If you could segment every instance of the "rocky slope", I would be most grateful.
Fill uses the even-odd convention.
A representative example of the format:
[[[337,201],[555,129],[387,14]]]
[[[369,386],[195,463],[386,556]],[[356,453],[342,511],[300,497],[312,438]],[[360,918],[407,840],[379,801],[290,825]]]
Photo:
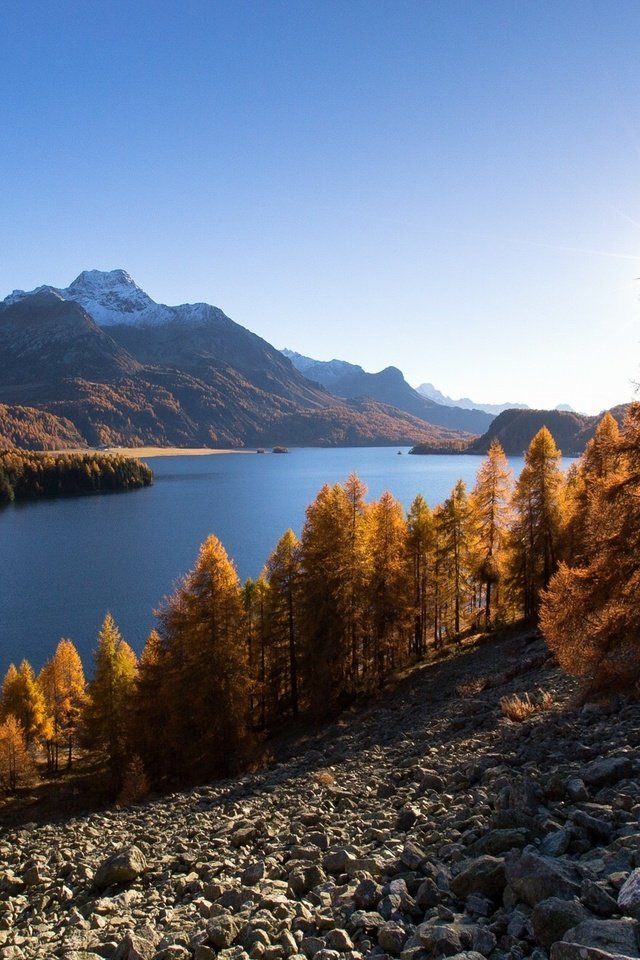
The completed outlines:
[[[0,839],[0,957],[141,960],[349,960],[366,957],[420,960],[463,954],[465,959],[606,960],[612,956],[640,957],[640,764],[638,757],[640,706],[637,702],[570,708],[574,685],[546,663],[544,647],[534,636],[516,635],[472,649],[458,658],[412,673],[394,694],[351,712],[315,738],[277,746],[277,757],[267,770],[135,806],[55,823],[4,830]],[[500,696],[539,687],[553,692],[555,705],[520,724],[501,716]]]

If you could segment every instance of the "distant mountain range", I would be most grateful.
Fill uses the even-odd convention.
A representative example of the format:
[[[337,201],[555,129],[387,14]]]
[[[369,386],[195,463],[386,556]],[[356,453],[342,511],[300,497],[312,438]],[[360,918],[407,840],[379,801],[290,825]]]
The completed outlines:
[[[407,383],[401,371],[392,365],[376,373],[368,373],[360,366],[342,360],[318,361],[286,348],[281,351],[305,377],[320,384],[337,396],[346,398],[367,397],[393,406],[433,424],[477,434],[486,431],[493,419],[492,415],[480,410],[471,410],[453,406],[444,406],[438,401],[421,395]]]
[[[84,271],[66,288],[42,286],[32,292],[14,291],[0,305],[0,443],[51,447],[68,437],[70,443],[129,445],[143,444],[228,447],[283,444],[338,445],[379,444],[408,444],[421,441],[444,442],[461,439],[459,428],[439,420],[432,424],[418,414],[369,396],[341,399],[305,376],[267,342],[229,319],[220,309],[201,302],[173,307],[155,303],[123,270],[106,271]],[[21,423],[29,424],[22,440],[15,440]],[[479,430],[469,427],[464,437]]]
[[[519,402],[497,404],[485,403],[479,403],[468,398],[462,398],[455,400],[445,395],[431,383],[422,383],[415,389],[420,395],[439,404],[458,407],[465,409],[474,409],[481,410],[489,414],[496,416],[505,410],[510,409],[529,409],[528,405]]]

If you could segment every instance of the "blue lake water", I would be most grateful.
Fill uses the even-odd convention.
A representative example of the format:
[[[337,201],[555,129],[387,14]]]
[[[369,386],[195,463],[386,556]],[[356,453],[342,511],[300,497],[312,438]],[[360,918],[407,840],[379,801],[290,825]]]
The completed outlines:
[[[281,534],[290,527],[300,535],[307,507],[324,483],[343,482],[353,470],[366,483],[371,500],[389,489],[407,508],[418,492],[433,506],[445,499],[460,476],[471,487],[482,458],[475,456],[398,456],[398,448],[301,448],[284,455],[226,454],[153,458],[148,461],[156,476],[153,487],[129,493],[49,501],[11,506],[0,513],[0,680],[10,662],[27,658],[39,670],[62,636],[73,639],[89,672],[97,633],[108,609],[113,615],[127,641],[139,652],[154,622],[153,611],[170,592],[177,578],[192,567],[200,545],[211,532],[223,542],[242,579],[257,576]],[[522,458],[510,459],[515,476],[522,468]]]

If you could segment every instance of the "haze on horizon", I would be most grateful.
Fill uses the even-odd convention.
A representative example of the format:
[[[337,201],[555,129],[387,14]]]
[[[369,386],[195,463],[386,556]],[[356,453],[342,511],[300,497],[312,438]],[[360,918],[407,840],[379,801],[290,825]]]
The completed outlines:
[[[640,171],[640,60],[637,55],[640,9],[636,0],[544,0],[534,3],[458,0],[322,0],[189,0],[179,5],[115,0],[99,7],[75,0],[56,6],[39,0],[11,0],[4,4],[0,54],[3,204],[1,210],[0,296],[46,283],[65,288],[82,269],[124,269],[158,302],[208,301],[272,343],[323,360],[342,358],[372,371],[395,364],[413,385],[430,380],[445,394],[488,402],[520,401],[539,408],[566,403],[589,414],[632,398],[639,373]]]

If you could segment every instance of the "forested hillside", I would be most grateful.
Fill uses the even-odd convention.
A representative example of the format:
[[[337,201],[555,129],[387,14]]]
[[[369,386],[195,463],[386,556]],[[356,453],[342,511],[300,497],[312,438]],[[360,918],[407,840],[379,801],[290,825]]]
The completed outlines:
[[[539,614],[550,646],[566,670],[585,679],[592,689],[634,687],[640,664],[637,642],[640,532],[640,404],[634,404],[621,432],[609,414],[602,420],[581,461],[564,474],[559,470],[559,453],[549,431],[543,427],[529,444],[522,473],[514,485],[501,446],[494,441],[470,492],[460,480],[445,501],[433,510],[417,495],[407,515],[389,492],[371,504],[358,477],[322,489],[309,507],[300,541],[290,530],[283,534],[258,579],[242,584],[221,543],[211,535],[202,546],[194,566],[160,608],[157,621],[139,661],[108,614],[99,634],[91,682],[85,685],[83,667],[70,641],[62,642],[38,678],[27,661],[7,671],[0,700],[0,775],[9,791],[29,777],[33,758],[43,748],[53,771],[63,753],[71,764],[78,739],[107,765],[114,793],[130,781],[158,785],[195,780],[243,765],[267,735],[302,718],[320,719],[378,691],[402,668],[456,647],[464,636],[523,618],[536,624]]]
[[[35,499],[42,497],[73,496],[84,494],[121,491],[149,485],[152,481],[152,470],[141,461],[118,455],[95,453],[43,453],[14,449],[0,451],[0,505],[22,500]]]

